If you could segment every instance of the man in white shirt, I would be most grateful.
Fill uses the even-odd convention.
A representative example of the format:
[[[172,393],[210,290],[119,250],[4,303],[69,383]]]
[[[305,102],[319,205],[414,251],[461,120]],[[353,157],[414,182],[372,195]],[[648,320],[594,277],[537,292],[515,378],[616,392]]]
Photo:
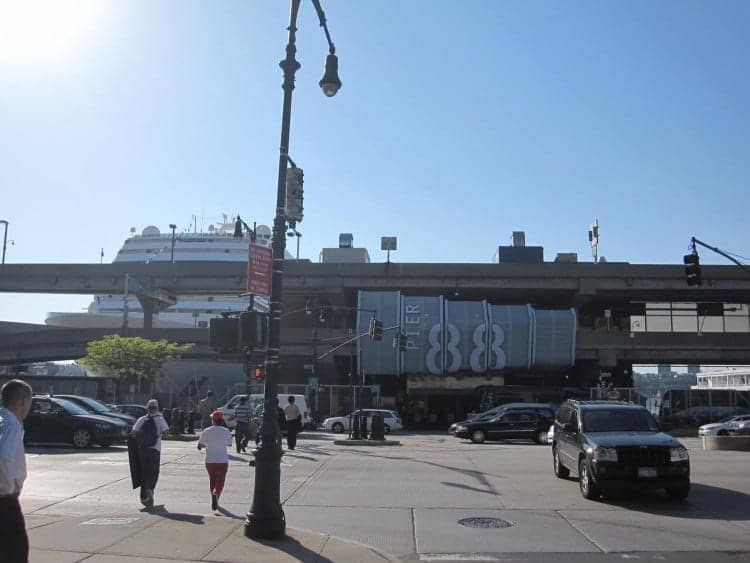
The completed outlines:
[[[4,563],[27,563],[29,549],[28,538],[25,527],[25,522],[19,501],[19,497],[26,477],[26,466],[23,442],[24,430],[22,424],[31,407],[32,388],[22,380],[14,379],[3,385],[0,395],[2,399],[2,408],[0,408],[0,554]]]
[[[158,402],[152,399],[147,402],[147,414],[139,418],[133,426],[132,433],[137,437],[139,444],[138,450],[142,476],[142,483],[140,493],[141,504],[150,508],[154,503],[153,495],[159,476],[160,465],[161,439],[162,434],[170,429],[159,410]]]
[[[287,438],[288,449],[295,450],[297,434],[300,431],[301,427],[302,414],[299,408],[295,403],[295,397],[291,394],[288,398],[288,404],[283,408],[286,420]]]
[[[230,430],[222,424],[223,417],[221,412],[217,410],[210,415],[212,426],[204,430],[199,437],[198,450],[206,448],[205,464],[209,477],[212,510],[217,510],[219,498],[223,489],[228,468],[228,460],[227,447],[232,445],[232,439]]]

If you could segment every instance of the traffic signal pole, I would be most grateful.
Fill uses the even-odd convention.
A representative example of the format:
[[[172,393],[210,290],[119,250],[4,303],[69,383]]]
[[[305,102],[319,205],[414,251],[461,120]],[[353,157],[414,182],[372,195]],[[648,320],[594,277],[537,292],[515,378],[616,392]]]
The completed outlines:
[[[750,268],[738,261],[737,259],[718,248],[710,245],[692,236],[691,241],[694,253],[695,251],[695,245],[699,245],[712,251],[726,258],[738,266],[744,271],[750,275]]]

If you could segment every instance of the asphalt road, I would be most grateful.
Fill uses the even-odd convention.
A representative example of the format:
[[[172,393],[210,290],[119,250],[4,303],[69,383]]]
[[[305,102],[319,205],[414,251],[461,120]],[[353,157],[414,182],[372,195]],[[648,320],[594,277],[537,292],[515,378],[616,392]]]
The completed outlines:
[[[592,562],[627,559],[645,561],[750,561],[750,454],[743,452],[703,452],[697,439],[682,440],[691,450],[693,489],[686,502],[668,501],[663,494],[649,493],[593,502],[582,499],[575,480],[558,480],[552,473],[550,447],[523,443],[470,444],[445,435],[409,434],[397,436],[403,446],[387,448],[332,446],[332,434],[304,434],[294,452],[287,452],[282,461],[282,495],[288,526],[335,535],[367,544],[401,559],[428,561],[470,560]],[[138,494],[130,488],[127,455],[123,446],[109,449],[28,448],[29,477],[21,500],[31,528],[53,515],[88,516],[139,514]],[[170,513],[211,515],[208,481],[203,464],[204,454],[196,450],[195,442],[164,442],[161,475],[155,501]],[[254,469],[247,465],[248,455],[232,455],[220,517],[243,518],[251,498]],[[509,528],[475,529],[458,525],[458,519],[490,516],[512,523]]]

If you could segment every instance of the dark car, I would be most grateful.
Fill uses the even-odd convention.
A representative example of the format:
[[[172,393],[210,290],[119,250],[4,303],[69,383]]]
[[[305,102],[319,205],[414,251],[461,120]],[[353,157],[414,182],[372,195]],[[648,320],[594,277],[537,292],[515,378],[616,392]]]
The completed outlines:
[[[596,499],[603,493],[619,489],[665,489],[669,497],[682,500],[688,496],[690,488],[690,468],[688,451],[678,440],[660,430],[658,423],[646,408],[630,403],[599,401],[567,401],[560,409],[554,422],[553,453],[553,472],[560,478],[567,478],[571,472],[578,474],[582,496],[588,499]]]
[[[510,409],[502,412],[491,418],[479,418],[471,421],[467,421],[459,424],[455,432],[456,437],[470,440],[475,443],[482,443],[486,440],[527,439],[532,440],[537,443],[545,443],[548,430],[552,419],[531,411]]]
[[[117,411],[105,404],[95,399],[87,397],[74,395],[55,395],[55,397],[67,400],[80,406],[90,413],[118,420],[128,425],[128,429],[132,427],[135,422],[135,417]]]
[[[464,426],[472,422],[481,420],[486,421],[495,418],[502,413],[511,410],[520,410],[534,412],[547,419],[551,422],[555,416],[555,410],[550,404],[542,403],[505,403],[489,410],[469,417],[469,419],[457,422],[451,425],[449,429],[449,433],[455,435],[458,425]]]
[[[113,405],[113,408],[117,411],[124,414],[128,415],[137,419],[147,414],[147,410],[145,406],[139,405],[125,404],[127,405]]]
[[[92,414],[75,403],[67,400],[55,397],[33,397],[30,411],[24,422],[25,433],[24,440],[28,443],[68,443],[80,448],[86,448],[96,443],[103,447],[108,447],[114,443],[126,441],[128,430],[127,425],[117,420]]]

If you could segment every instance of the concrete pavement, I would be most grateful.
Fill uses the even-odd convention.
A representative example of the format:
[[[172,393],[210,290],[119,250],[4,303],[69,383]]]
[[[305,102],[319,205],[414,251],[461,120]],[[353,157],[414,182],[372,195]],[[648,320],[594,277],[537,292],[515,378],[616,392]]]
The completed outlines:
[[[281,491],[289,529],[309,530],[322,537],[340,538],[376,548],[384,557],[428,561],[475,560],[537,561],[547,560],[595,562],[634,558],[665,561],[736,561],[750,559],[750,486],[746,470],[749,454],[745,452],[701,452],[697,438],[684,440],[691,451],[694,486],[687,503],[670,502],[661,494],[630,495],[595,503],[581,498],[576,480],[559,480],[552,475],[550,448],[522,443],[472,444],[442,435],[398,435],[404,445],[391,448],[332,446],[332,435],[308,434],[303,436],[296,450],[283,457]],[[83,528],[83,522],[99,517],[140,518],[131,526],[157,530],[169,525],[201,526],[200,534],[207,534],[186,557],[209,556],[213,530],[227,525],[228,537],[237,537],[242,547],[250,541],[241,536],[241,519],[249,506],[254,470],[247,466],[247,455],[232,455],[226,489],[222,497],[225,515],[212,515],[202,454],[196,451],[194,443],[165,442],[161,477],[155,500],[167,514],[184,514],[188,521],[174,523],[164,514],[143,514],[128,481],[126,453],[122,450],[30,450],[29,479],[21,501],[30,521],[48,518]],[[470,517],[497,517],[512,524],[509,528],[479,529],[463,527],[457,521]],[[96,557],[113,556],[114,540]],[[296,539],[313,553],[318,540],[313,537],[310,544]],[[32,531],[32,545],[44,550],[36,533]],[[332,561],[358,559],[327,556]],[[170,522],[152,523],[152,517]]]

